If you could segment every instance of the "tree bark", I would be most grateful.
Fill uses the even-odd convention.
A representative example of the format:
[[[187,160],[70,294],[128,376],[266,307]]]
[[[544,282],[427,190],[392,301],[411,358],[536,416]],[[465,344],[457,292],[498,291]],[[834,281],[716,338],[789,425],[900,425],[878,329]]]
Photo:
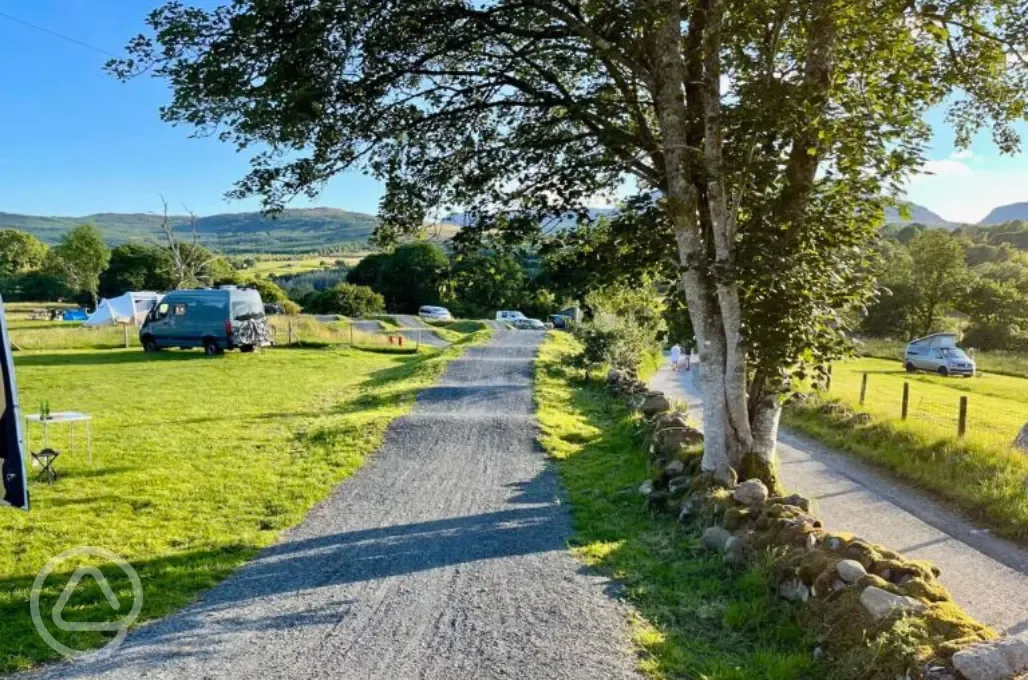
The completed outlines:
[[[665,192],[668,213],[674,225],[682,270],[681,280],[697,340],[701,366],[701,385],[704,395],[704,444],[703,469],[725,478],[733,477],[744,449],[730,415],[739,404],[732,404],[726,389],[725,368],[729,351],[717,287],[708,270],[705,239],[699,222],[700,196],[691,171],[688,140],[688,117],[683,90],[686,76],[681,43],[681,6],[677,1],[661,2],[661,17],[654,39],[654,95],[667,181]],[[741,406],[745,410],[745,393]]]

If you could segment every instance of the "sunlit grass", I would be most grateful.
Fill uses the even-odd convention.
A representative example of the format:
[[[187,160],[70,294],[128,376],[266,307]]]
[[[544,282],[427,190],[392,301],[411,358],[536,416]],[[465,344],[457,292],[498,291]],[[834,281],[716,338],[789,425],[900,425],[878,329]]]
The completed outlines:
[[[941,439],[956,437],[961,396],[968,399],[966,440],[970,443],[997,450],[1008,450],[1021,427],[1028,421],[1028,379],[1002,375],[988,374],[971,378],[945,377],[929,373],[907,374],[900,362],[863,358],[836,363],[833,367],[831,395],[878,418],[887,420],[924,438]],[[904,382],[909,383],[910,393],[907,422],[900,422],[903,387]],[[862,376],[868,374],[864,406],[859,405]]]
[[[856,359],[834,365],[831,391],[826,396],[872,416],[871,423],[861,424],[846,416],[824,412],[817,404],[786,408],[783,422],[833,447],[852,452],[958,504],[973,516],[1008,536],[1028,539],[1028,457],[1011,446],[1019,428],[1028,421],[1028,380],[995,374],[974,378],[947,378],[930,374],[905,374],[900,363],[874,359]],[[962,439],[957,432],[960,397],[968,398],[967,433]],[[901,419],[903,383],[908,381],[910,393],[907,421]],[[865,371],[869,380],[864,405],[859,404],[860,382]]]
[[[165,352],[149,356],[136,349],[18,354],[16,368],[22,403],[28,410],[48,399],[53,410],[82,410],[93,415],[93,464],[89,466],[81,438],[73,455],[66,443],[64,430],[53,429],[50,444],[62,452],[55,465],[61,476],[52,487],[32,482],[32,511],[0,511],[0,671],[11,671],[54,658],[55,654],[36,633],[29,615],[29,592],[35,575],[51,556],[78,545],[106,548],[127,559],[138,571],[145,591],[141,621],[168,614],[220,580],[302,518],[308,509],[358,468],[379,445],[390,420],[409,411],[419,389],[432,383],[459,348],[408,356],[366,352],[337,346],[325,349],[295,348],[209,358],[198,352]],[[98,587],[76,592],[74,611],[78,620],[103,621],[112,614]],[[104,643],[104,634],[96,632],[54,632],[57,638],[81,650]],[[42,595],[43,611],[52,606],[67,579],[53,578]],[[118,595],[130,596],[127,581],[116,571],[106,570]],[[484,339],[485,333],[464,339]]]
[[[813,641],[798,627],[789,605],[772,597],[766,572],[759,568],[740,570],[726,565],[720,557],[698,549],[698,529],[680,526],[671,516],[651,514],[636,489],[650,473],[638,434],[638,419],[619,401],[609,395],[598,380],[584,380],[582,373],[568,367],[577,342],[567,334],[554,332],[542,346],[536,368],[535,393],[543,447],[556,460],[559,474],[570,496],[575,529],[572,546],[579,559],[624,583],[626,598],[640,614],[631,621],[632,635],[640,654],[639,668],[651,678],[691,678],[711,680],[780,680],[821,677],[810,653]]]

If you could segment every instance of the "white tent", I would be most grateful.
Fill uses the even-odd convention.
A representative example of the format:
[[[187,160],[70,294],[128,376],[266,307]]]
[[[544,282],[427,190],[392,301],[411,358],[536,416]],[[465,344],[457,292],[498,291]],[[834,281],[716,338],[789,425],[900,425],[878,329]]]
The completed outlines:
[[[142,292],[129,292],[112,299],[102,298],[95,311],[83,325],[88,326],[94,326],[113,325],[117,323],[126,323],[134,325],[142,324],[150,310],[156,305],[163,296],[155,292],[144,291]]]

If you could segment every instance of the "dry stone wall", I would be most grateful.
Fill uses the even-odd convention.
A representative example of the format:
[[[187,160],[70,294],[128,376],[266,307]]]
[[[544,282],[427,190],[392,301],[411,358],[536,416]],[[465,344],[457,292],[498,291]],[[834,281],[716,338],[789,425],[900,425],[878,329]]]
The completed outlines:
[[[745,480],[739,483],[720,481],[701,469],[702,433],[689,425],[688,412],[628,373],[612,370],[607,377],[607,387],[643,414],[645,441],[653,474],[638,487],[651,508],[698,528],[703,546],[733,564],[769,564],[776,595],[797,604],[801,621],[813,628],[820,643],[812,652],[833,666],[833,677],[860,679],[905,677],[932,680],[1001,680],[1015,678],[1028,671],[1028,639],[999,640],[995,632],[971,619],[938,581],[939,571],[932,563],[908,559],[894,551],[850,534],[829,531],[811,511],[810,500],[798,495],[772,495],[760,480]]]

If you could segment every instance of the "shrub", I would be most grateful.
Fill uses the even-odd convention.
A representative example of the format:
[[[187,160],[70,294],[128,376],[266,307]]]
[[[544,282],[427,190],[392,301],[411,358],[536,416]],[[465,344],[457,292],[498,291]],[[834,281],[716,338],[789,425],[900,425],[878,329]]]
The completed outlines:
[[[287,299],[280,303],[282,305],[284,313],[288,315],[295,315],[301,313],[302,309],[300,305],[293,301]]]
[[[245,286],[257,290],[260,294],[264,303],[283,304],[288,301],[288,297],[285,291],[278,285],[270,281],[263,279],[255,279],[246,283]]]
[[[653,287],[644,285],[633,289],[612,286],[586,295],[586,303],[593,311],[593,322],[575,327],[575,333],[584,348],[577,361],[582,366],[592,368],[604,365],[634,373],[639,370],[645,358],[659,347],[659,338],[667,331],[662,318],[663,306]]]
[[[634,373],[638,371],[646,354],[654,348],[656,339],[644,332],[642,328],[626,320],[606,317],[589,324],[583,324],[575,327],[575,334],[584,347],[578,358],[579,365],[588,368],[603,366],[629,371]]]
[[[353,317],[379,313],[383,312],[385,308],[384,297],[368,287],[344,282],[313,296],[308,305],[308,312],[327,314],[340,314]]]

